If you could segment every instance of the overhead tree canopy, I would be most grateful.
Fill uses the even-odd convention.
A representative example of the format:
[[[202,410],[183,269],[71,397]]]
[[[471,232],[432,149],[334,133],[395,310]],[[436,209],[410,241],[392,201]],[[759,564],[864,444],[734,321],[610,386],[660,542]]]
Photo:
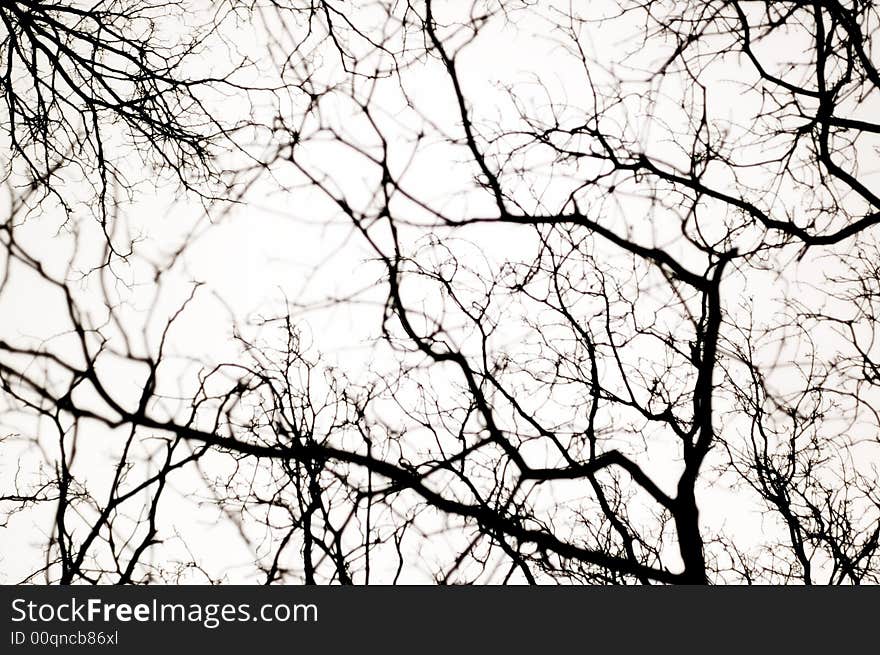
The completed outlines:
[[[1,518],[4,531],[30,534],[0,569],[12,582],[140,583],[194,580],[364,584],[431,580],[440,583],[863,583],[880,577],[880,361],[878,351],[880,181],[878,11],[868,2],[529,2],[525,0],[279,3],[6,3],[1,7],[6,189],[0,310]]]

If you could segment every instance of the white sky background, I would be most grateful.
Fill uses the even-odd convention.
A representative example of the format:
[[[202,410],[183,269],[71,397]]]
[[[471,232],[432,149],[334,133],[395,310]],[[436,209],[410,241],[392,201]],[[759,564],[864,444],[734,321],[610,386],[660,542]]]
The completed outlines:
[[[238,206],[217,203],[206,216],[194,198],[178,196],[169,181],[139,183],[136,196],[120,210],[119,234],[139,235],[134,258],[112,267],[121,284],[102,271],[125,305],[121,312],[135,334],[145,325],[153,349],[166,319],[176,311],[196,281],[203,284],[171,333],[168,349],[176,358],[160,371],[159,389],[171,395],[192,393],[199,363],[233,361],[242,356],[232,338],[231,315],[247,333],[275,340],[272,330],[255,327],[257,319],[283,311],[284,298],[303,309],[295,315],[309,348],[358,383],[398,367],[390,348],[373,342],[380,333],[383,289],[375,284],[383,272],[370,249],[328,199],[308,187],[294,167],[279,161],[249,187]],[[511,92],[528,115],[546,117],[553,101],[562,121],[575,125],[580,111],[592,103],[581,64],[554,23],[571,4],[546,2],[505,19],[496,16],[458,58],[458,69],[475,125],[488,135],[497,124],[513,130],[519,121]],[[495,214],[489,195],[474,188],[475,167],[463,147],[450,145],[447,137],[461,138],[461,129],[448,77],[437,61],[418,61],[400,76],[375,83],[371,99],[391,151],[390,162],[409,191],[437,210],[454,217]],[[253,554],[235,525],[220,515],[200,478],[192,471],[174,477],[162,506],[161,543],[151,556],[167,561],[195,559],[212,575],[230,582],[257,582]],[[849,249],[846,242],[832,249],[812,250],[798,262],[796,247],[773,256],[771,271],[737,269],[723,283],[729,323],[743,326],[751,309],[756,323],[772,325],[786,298],[842,311],[823,289],[830,253]],[[73,358],[59,294],[23,270],[12,270],[0,297],[0,340],[40,345]],[[675,195],[659,199],[672,207],[651,207],[637,188],[620,188],[613,197],[589,191],[582,200],[606,225],[649,246],[662,246],[695,271],[703,271],[705,259],[680,239]],[[57,275],[74,276],[65,269],[73,247],[73,227],[83,232],[74,270],[86,271],[100,262],[99,231],[83,206],[70,222],[52,206],[23,218],[18,237]],[[707,534],[724,531],[747,551],[780,529],[755,496],[709,474],[699,495]],[[675,165],[684,155],[669,135],[687,117],[678,103],[694,91],[668,76],[660,92],[666,101],[649,107],[635,96],[607,115],[657,157]],[[495,272],[507,262],[528,262],[536,248],[530,228],[486,226],[436,231],[445,246],[478,271]],[[545,149],[530,146],[518,155],[528,172],[520,183],[506,185],[527,210],[558,212],[577,181],[595,172],[596,164],[552,166]],[[16,582],[39,566],[55,508],[48,505],[11,515],[0,532],[0,582]],[[367,207],[376,185],[377,169],[351,150],[318,138],[303,143],[301,159],[312,172],[327,174],[353,207]],[[633,81],[642,73],[621,64],[631,51],[638,52],[628,63],[657,64],[674,45],[650,40],[643,46],[629,38],[637,24],[624,19],[610,24],[584,23],[578,41],[591,57]],[[6,413],[0,431],[14,435],[1,445],[0,490],[37,478],[38,467],[58,456],[54,440],[38,438],[42,453],[31,440],[45,431],[22,414]],[[755,78],[749,68],[732,57],[715,63],[705,74],[709,116],[720,123],[737,122],[757,109],[755,97],[741,90]],[[646,432],[644,445],[625,432],[614,436],[611,421],[609,443],[621,442],[668,493],[672,493],[681,465],[671,436]],[[455,529],[443,534],[444,520],[426,515],[421,528],[436,535],[406,544],[411,555],[400,581],[426,583],[462,537]],[[102,499],[120,435],[85,423],[74,470]],[[373,149],[377,141],[344,91],[322,100],[322,121],[358,143]],[[521,324],[522,317],[539,317],[528,302],[519,307],[499,297],[498,315],[507,317],[492,342],[497,349],[528,354],[536,335]],[[257,94],[257,105],[233,94],[213,101],[230,123],[238,112],[285,112],[290,125],[298,124],[301,99]],[[258,21],[233,28],[235,49],[260,60],[247,74],[271,84],[275,62],[265,56],[265,26]],[[103,371],[123,405],[135,403],[144,371],[115,357]],[[664,312],[669,293],[657,275],[638,307],[686,333],[675,312]],[[155,308],[149,261],[160,262],[193,230],[196,235],[164,281]],[[548,400],[529,393],[522,401],[548,422],[578,422],[583,414],[561,415],[566,393]],[[347,83],[330,44],[316,36],[309,44],[323,60],[316,83]],[[853,451],[857,466],[868,470],[878,462],[876,425],[855,426],[849,436],[873,441]],[[82,302],[92,309],[94,325],[103,321],[100,273],[92,272],[76,284]],[[873,143],[865,139],[858,149],[860,180],[878,189],[880,166]],[[543,502],[565,516],[584,492],[574,484],[555,485]],[[451,372],[435,367],[412,374],[439,394],[454,399]],[[773,206],[802,212],[812,201],[802,188],[780,188]],[[792,341],[781,348],[769,338],[758,355],[761,362],[796,360],[799,348]],[[440,303],[430,287],[404,283],[410,305],[436,311]],[[638,341],[629,351],[630,365],[644,368],[668,355]],[[276,538],[259,525],[246,523],[243,528],[263,557]],[[624,266],[629,259],[597,237],[591,244],[595,258]],[[420,224],[430,220],[426,213],[400,197],[392,203],[399,216]],[[721,205],[707,205],[700,226],[710,230],[727,217]],[[388,582],[397,561],[379,554],[373,580]],[[401,233],[408,250],[425,245],[426,229],[415,227]],[[766,56],[790,57],[799,39],[769,44]],[[375,409],[390,424],[408,424],[389,400]],[[780,390],[800,380],[783,365],[771,372]],[[214,477],[228,473],[224,458],[208,456],[201,464]],[[583,3],[591,19],[616,10],[616,2]],[[829,331],[812,334],[829,358],[839,346]],[[743,158],[767,154],[765,146],[748,145],[748,134],[730,134],[743,140]],[[208,68],[229,55],[219,45],[200,62]],[[357,302],[325,308],[321,301],[357,293]],[[744,430],[743,417],[722,417],[724,431]],[[747,249],[761,235],[748,229],[735,245]],[[402,388],[395,399],[402,405],[416,401],[414,390]],[[254,134],[254,153],[279,135]],[[370,24],[370,9],[352,9],[352,18]],[[418,430],[405,438],[405,447],[422,448]],[[203,582],[199,571],[182,571],[180,581]],[[471,3],[443,4],[450,18]],[[316,135],[314,117],[301,125],[303,135]],[[729,181],[720,169],[707,177],[722,186]],[[540,464],[548,453],[541,447],[527,454]],[[600,85],[608,75],[598,67],[589,72]],[[364,97],[371,82],[358,81],[355,95]],[[880,111],[876,95],[860,111]],[[243,164],[242,156],[228,154],[229,168]],[[296,569],[297,548],[291,547],[287,564]],[[132,158],[131,174],[147,172]],[[667,564],[674,568],[677,555],[671,547]],[[416,147],[413,136],[421,129],[426,135]],[[178,412],[171,399],[161,411]],[[725,328],[725,339],[736,340],[735,331]],[[462,333],[462,349],[474,346]],[[632,501],[636,517],[643,498]],[[488,573],[481,582],[498,582]]]

